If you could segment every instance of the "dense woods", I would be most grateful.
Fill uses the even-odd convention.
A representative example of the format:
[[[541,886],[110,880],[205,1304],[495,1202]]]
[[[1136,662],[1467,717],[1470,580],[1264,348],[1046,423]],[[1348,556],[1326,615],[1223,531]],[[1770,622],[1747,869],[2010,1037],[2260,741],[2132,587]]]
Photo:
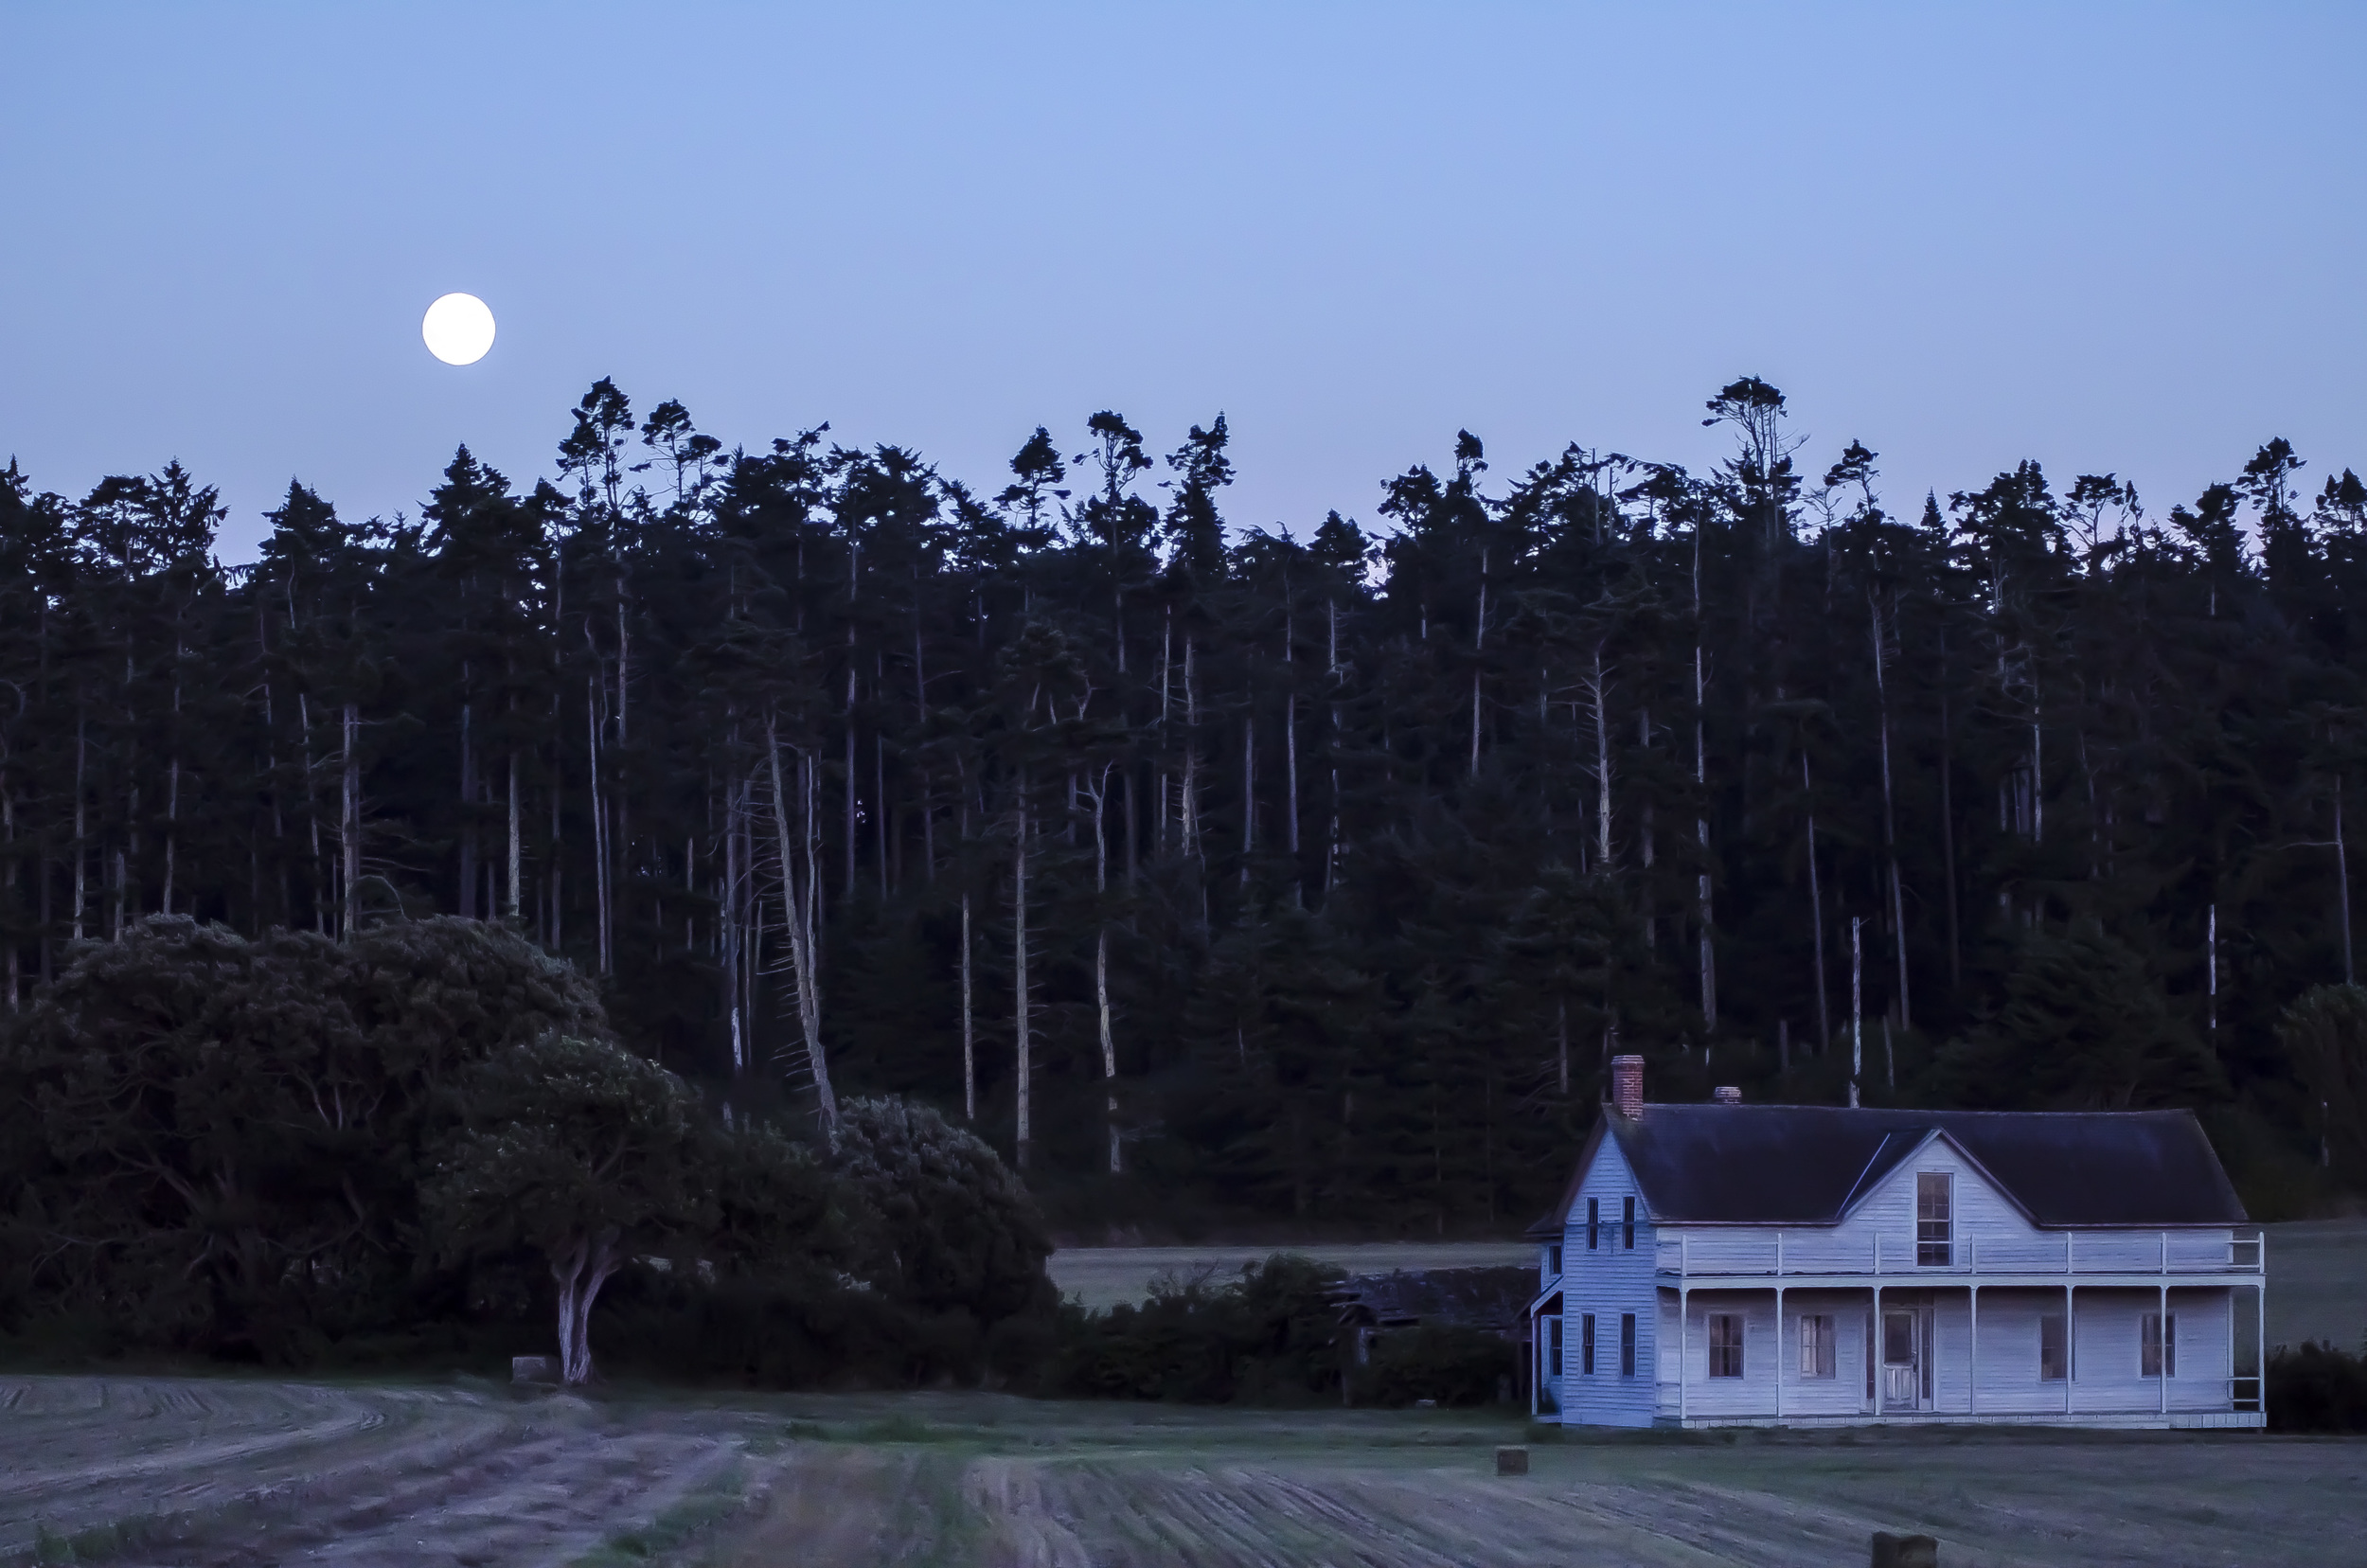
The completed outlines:
[[[1708,401],[1735,454],[1708,474],[1574,445],[1521,470],[1490,468],[1479,438],[1386,481],[1367,512],[1272,532],[1227,523],[1224,418],[1164,444],[1106,411],[1059,439],[1040,429],[994,482],[972,487],[902,449],[833,446],[825,429],[729,452],[672,401],[637,414],[607,381],[576,407],[550,478],[519,484],[460,451],[413,517],[356,520],[293,482],[252,566],[216,561],[217,494],[176,464],[67,498],[0,474],[0,989],[14,1013],[87,942],[159,914],[344,940],[400,912],[498,921],[594,976],[618,1033],[738,1114],[836,1116],[842,1096],[897,1092],[970,1125],[1023,1169],[1059,1222],[1185,1229],[1220,1221],[1446,1233],[1524,1223],[1558,1185],[1614,1049],[1647,1055],[1655,1094],[2012,1106],[2196,1105],[2264,1218],[2367,1179],[2367,1011],[2318,989],[2354,978],[2345,803],[2366,781],[2366,485],[2345,469],[2313,490],[2282,440],[2201,494],[2157,513],[2115,474],[2052,479],[2033,465],[1895,508],[1864,446],[1811,454],[1789,434],[1782,394],[1746,378]]]

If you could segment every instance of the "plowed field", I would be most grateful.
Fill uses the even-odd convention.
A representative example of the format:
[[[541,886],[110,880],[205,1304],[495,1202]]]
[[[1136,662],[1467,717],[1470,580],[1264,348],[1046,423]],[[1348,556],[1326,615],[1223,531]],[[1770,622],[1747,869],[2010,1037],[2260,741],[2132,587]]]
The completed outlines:
[[[1115,1568],[1282,1563],[1435,1568],[1473,1564],[1837,1564],[1864,1561],[1870,1531],[1919,1529],[1940,1536],[1948,1565],[2265,1564],[2367,1562],[2367,1444],[2225,1435],[1895,1433],[1538,1443],[1527,1477],[1496,1478],[1491,1451],[1521,1434],[1504,1418],[1443,1412],[1199,1412],[952,1395],[704,1399],[627,1391],[516,1399],[498,1387],[338,1386],[225,1379],[0,1378],[0,1559],[240,1568],[276,1563],[519,1565],[675,1563],[708,1568],[896,1563]]]

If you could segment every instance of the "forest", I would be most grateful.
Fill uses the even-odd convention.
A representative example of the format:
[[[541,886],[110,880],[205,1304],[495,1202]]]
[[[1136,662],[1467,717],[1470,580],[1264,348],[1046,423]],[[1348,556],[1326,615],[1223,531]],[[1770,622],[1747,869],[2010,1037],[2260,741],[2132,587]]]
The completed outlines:
[[[1534,1218],[1563,1182],[1613,1052],[1646,1055],[1653,1096],[2020,1107],[2193,1106],[2261,1220],[2311,1211],[2367,1185],[2367,1011],[2356,1007],[2345,825],[2348,785],[2367,782],[2367,646],[2350,643],[2353,600],[2367,615],[2367,484],[2345,468],[2313,490],[2286,441],[2163,512],[2112,472],[2052,479],[2030,462],[1957,492],[1892,503],[1866,446],[1810,452],[1776,387],[1744,377],[1706,401],[1732,454],[1706,473],[1575,444],[1520,470],[1492,468],[1478,437],[1298,531],[1227,522],[1228,427],[1221,414],[1166,444],[1105,411],[1060,437],[1040,428],[991,481],[972,486],[903,448],[835,445],[826,427],[730,450],[669,401],[641,414],[606,380],[568,414],[549,476],[516,482],[460,449],[414,515],[356,519],[293,481],[251,565],[218,561],[219,495],[176,463],[66,497],[0,472],[0,988],[13,1015],[86,944],[157,914],[346,941],[384,922],[439,915],[499,923],[591,976],[621,1039],[682,1076],[722,1115],[833,1124],[842,1098],[894,1093],[934,1105],[1018,1167],[1063,1235],[1508,1234]]]

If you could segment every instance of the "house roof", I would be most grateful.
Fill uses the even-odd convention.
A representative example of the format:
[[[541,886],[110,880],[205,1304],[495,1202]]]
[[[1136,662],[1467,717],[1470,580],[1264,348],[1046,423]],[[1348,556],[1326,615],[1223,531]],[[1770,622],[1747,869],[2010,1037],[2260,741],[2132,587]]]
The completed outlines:
[[[1853,1109],[1816,1106],[1652,1104],[1634,1121],[1607,1111],[1579,1165],[1582,1174],[1606,1128],[1632,1170],[1654,1220],[1718,1223],[1832,1224],[1935,1133],[1949,1139],[2040,1227],[2245,1224],[2247,1215],[2198,1121],[2190,1112],[2046,1113]],[[1552,1225],[1564,1221],[1577,1185],[1575,1179]]]
[[[1515,1265],[1406,1271],[1352,1276],[1343,1282],[1332,1296],[1344,1321],[1385,1327],[1428,1323],[1477,1327],[1498,1332],[1516,1332],[1524,1319],[1524,1306],[1537,1292],[1538,1273],[1534,1266]]]

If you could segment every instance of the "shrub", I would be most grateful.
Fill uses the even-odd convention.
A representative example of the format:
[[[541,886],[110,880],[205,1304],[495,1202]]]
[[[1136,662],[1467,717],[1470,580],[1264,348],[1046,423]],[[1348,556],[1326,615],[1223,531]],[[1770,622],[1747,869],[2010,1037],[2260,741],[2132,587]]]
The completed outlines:
[[[2305,1343],[2297,1348],[2279,1345],[2270,1356],[2267,1375],[2268,1417],[2270,1430],[2285,1432],[2367,1432],[2367,1356],[2349,1354],[2329,1345]]]
[[[1401,1407],[1428,1398],[1442,1405],[1475,1405],[1491,1401],[1519,1370],[1515,1347],[1500,1336],[1476,1328],[1428,1324],[1380,1335],[1375,1340],[1368,1364],[1359,1371],[1356,1391],[1359,1402]]]
[[[1206,1278],[1158,1281],[1146,1301],[1091,1313],[1069,1308],[1060,1318],[1060,1344],[1049,1379],[1054,1391],[1090,1396],[1197,1402],[1300,1402],[1339,1387],[1339,1332],[1328,1292],[1344,1275],[1342,1270],[1286,1254],[1246,1266],[1238,1279],[1219,1286]]]

